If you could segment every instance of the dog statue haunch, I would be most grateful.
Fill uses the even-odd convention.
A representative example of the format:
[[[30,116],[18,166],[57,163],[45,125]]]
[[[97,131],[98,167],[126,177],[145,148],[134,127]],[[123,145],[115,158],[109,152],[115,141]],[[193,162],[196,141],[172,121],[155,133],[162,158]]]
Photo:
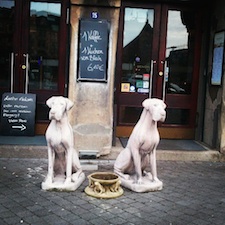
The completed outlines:
[[[121,151],[116,160],[114,166],[114,172],[120,176],[122,182],[122,186],[124,186],[136,192],[142,192],[153,191],[162,189],[162,182],[158,179],[157,175],[156,160],[156,149],[158,145],[160,138],[159,133],[157,127],[157,122],[159,121],[163,122],[166,117],[165,104],[162,100],[155,98],[144,100],[142,104],[143,106],[143,110],[139,120],[135,126],[128,141],[126,148]],[[147,166],[150,166],[151,172],[146,172],[145,170]]]
[[[78,154],[74,148],[74,140],[73,131],[71,126],[68,120],[67,111],[73,107],[73,102],[66,97],[58,96],[53,96],[47,100],[46,104],[50,109],[49,114],[49,118],[51,121],[47,129],[45,136],[46,136],[48,151],[48,172],[45,180],[42,184],[42,189],[46,190],[50,190],[54,189],[58,190],[73,191],[77,189],[85,179],[85,176],[82,170],[79,159]]]

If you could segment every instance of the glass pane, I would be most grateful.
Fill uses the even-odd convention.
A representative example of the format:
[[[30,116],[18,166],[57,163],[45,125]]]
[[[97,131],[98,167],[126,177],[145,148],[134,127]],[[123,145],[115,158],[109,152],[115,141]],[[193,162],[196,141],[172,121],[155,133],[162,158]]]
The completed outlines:
[[[149,87],[150,65],[152,48],[153,32],[153,28],[154,10],[147,9],[131,8],[125,8],[124,28],[123,51],[122,71],[121,88],[121,92],[128,92],[149,93]]]
[[[176,94],[190,94],[191,92],[192,76],[193,66],[193,62],[194,50],[193,52],[194,37],[193,33],[194,29],[194,14],[190,12],[186,11],[178,11],[170,10],[168,14],[168,24],[166,52],[167,62],[167,66],[166,89],[167,93]]]
[[[49,90],[58,90],[58,66],[59,62],[58,57],[58,43],[60,22],[61,4],[51,3],[31,2],[30,13],[29,47],[30,61],[29,89],[32,90],[42,89]]]
[[[0,81],[0,86],[6,90],[7,91],[11,90],[10,89],[10,62],[11,56],[10,56],[13,51],[13,42],[14,22],[14,17],[15,13],[14,8],[14,1],[5,0],[1,0],[0,3],[0,66],[1,70]]]

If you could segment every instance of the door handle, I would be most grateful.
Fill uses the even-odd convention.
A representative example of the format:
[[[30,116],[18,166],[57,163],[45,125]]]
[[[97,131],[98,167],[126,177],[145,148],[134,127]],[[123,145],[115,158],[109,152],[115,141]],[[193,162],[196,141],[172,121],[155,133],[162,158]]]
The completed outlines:
[[[149,98],[153,97],[152,96],[152,86],[153,76],[154,68],[154,64],[156,64],[156,61],[155,60],[151,60],[150,67],[150,77],[149,92]]]
[[[11,79],[10,90],[12,94],[13,92],[14,78],[14,52],[12,52],[11,55],[11,64],[10,71],[11,69],[10,74]]]
[[[29,74],[28,76],[29,70],[29,54],[27,53],[28,54],[23,54],[23,55],[25,58],[25,65],[22,65],[22,69],[25,69],[25,91],[24,91],[26,95],[28,93],[28,89],[29,79]]]
[[[163,89],[162,96],[162,100],[165,101],[166,89],[166,84],[168,77],[168,72],[167,61],[164,61],[164,70],[163,75],[164,73],[163,82]]]

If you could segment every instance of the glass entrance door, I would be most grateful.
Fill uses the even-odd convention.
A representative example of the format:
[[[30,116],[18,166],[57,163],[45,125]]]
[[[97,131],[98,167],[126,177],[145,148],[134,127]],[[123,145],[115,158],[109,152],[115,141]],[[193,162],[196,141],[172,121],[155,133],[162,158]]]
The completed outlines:
[[[117,75],[121,74],[117,88],[118,120],[118,125],[125,126],[129,129],[129,127],[136,123],[142,110],[141,105],[142,101],[150,96],[155,90],[155,85],[152,84],[156,82],[152,75],[156,67],[156,60],[158,57],[158,37],[157,35],[159,27],[158,21],[155,19],[159,14],[159,7],[155,6],[147,8],[141,8],[125,7],[124,12],[124,17],[123,34],[120,38],[120,45],[121,49],[118,50],[118,54],[122,53],[119,57],[121,60]]]
[[[200,32],[201,14],[194,9],[182,7],[170,7],[167,5],[162,6],[162,13],[167,19],[166,21],[161,19],[162,30],[164,28],[166,35],[160,39],[160,54],[159,59],[161,63],[159,70],[159,76],[162,70],[163,76],[159,83],[159,90],[162,89],[162,99],[164,99],[167,105],[167,119],[160,129],[162,136],[167,137],[189,139],[193,139],[195,132],[196,114],[198,90],[200,51],[200,39],[201,35]]]
[[[14,37],[15,25],[14,27],[15,19],[15,1],[4,0],[0,2],[0,65],[1,69],[0,82],[0,86],[1,94],[6,91],[10,91],[10,85],[11,87],[10,78],[11,74],[14,72],[12,67],[11,64],[11,60],[13,64],[13,55],[11,55],[14,50],[14,46],[13,45],[14,41]]]
[[[128,136],[139,118],[142,111],[142,107],[141,103],[144,99],[154,97],[163,99],[167,105],[167,117],[165,123],[160,125],[161,138],[194,138],[196,108],[197,102],[198,70],[200,46],[198,29],[200,25],[195,21],[201,21],[196,17],[200,15],[190,8],[178,7],[170,7],[167,5],[154,5],[142,6],[137,7],[125,6],[123,13],[123,34],[120,38],[119,46],[121,54],[117,74],[121,75],[117,82],[117,93],[116,97],[117,111],[117,136]]]
[[[33,93],[37,95],[36,123],[43,123],[48,120],[48,109],[45,103],[48,98],[53,95],[65,95],[66,70],[66,45],[67,41],[66,20],[66,13],[67,1],[49,1],[9,0],[4,0],[0,2],[0,25],[1,29],[0,36],[0,61],[2,70],[0,86],[1,93],[8,92]]]

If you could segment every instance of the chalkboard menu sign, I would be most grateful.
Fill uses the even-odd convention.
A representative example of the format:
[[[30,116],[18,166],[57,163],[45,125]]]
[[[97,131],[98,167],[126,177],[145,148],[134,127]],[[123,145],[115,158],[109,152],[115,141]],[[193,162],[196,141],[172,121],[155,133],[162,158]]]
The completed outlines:
[[[78,74],[78,80],[103,81],[107,81],[107,69],[108,47],[108,27],[109,25],[107,21],[101,20],[80,20],[79,37],[79,41]]]
[[[2,95],[1,116],[1,134],[3,135],[14,136],[34,136],[35,131],[34,126],[35,128],[35,119],[36,99],[36,95],[34,94],[11,93],[10,93],[5,93]]]

